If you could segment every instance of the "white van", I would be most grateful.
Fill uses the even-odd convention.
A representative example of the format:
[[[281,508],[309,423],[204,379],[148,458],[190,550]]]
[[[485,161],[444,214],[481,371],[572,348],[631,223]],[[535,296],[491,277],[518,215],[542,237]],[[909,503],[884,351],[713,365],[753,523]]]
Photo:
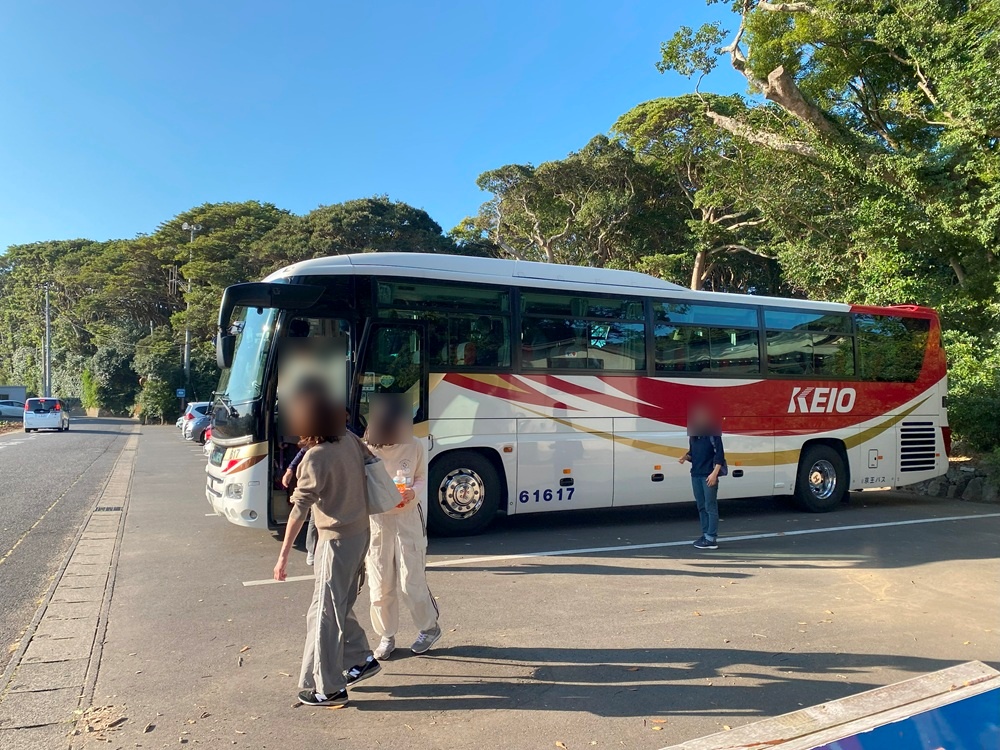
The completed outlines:
[[[41,429],[53,429],[59,431],[69,431],[70,417],[64,403],[58,398],[30,398],[24,403],[23,426],[26,433]]]

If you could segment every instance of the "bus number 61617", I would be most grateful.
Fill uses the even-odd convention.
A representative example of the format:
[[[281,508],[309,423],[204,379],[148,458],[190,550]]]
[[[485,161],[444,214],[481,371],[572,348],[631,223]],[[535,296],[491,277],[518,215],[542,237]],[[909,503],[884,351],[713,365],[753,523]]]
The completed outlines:
[[[518,496],[521,503],[529,503],[533,498],[535,502],[548,502],[553,501],[572,500],[575,488],[572,487],[560,488],[554,490],[550,488],[542,489],[537,489],[532,492],[523,489]]]

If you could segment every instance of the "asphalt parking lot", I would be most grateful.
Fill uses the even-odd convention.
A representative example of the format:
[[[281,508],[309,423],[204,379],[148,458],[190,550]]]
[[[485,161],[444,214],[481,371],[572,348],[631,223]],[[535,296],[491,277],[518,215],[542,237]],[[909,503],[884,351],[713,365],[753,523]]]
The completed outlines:
[[[903,493],[860,493],[835,514],[804,515],[778,499],[722,503],[721,550],[701,554],[689,546],[699,529],[692,505],[503,519],[481,537],[431,540],[429,580],[441,607],[445,637],[428,657],[393,656],[380,675],[356,687],[345,710],[293,708],[310,582],[267,583],[279,546],[275,537],[230,525],[211,513],[203,495],[203,457],[171,427],[144,427],[139,448],[95,701],[128,718],[114,733],[114,746],[175,747],[181,739],[204,746],[281,747],[548,748],[618,747],[657,748],[977,658],[997,666],[1000,651],[1000,506],[921,498]],[[310,574],[301,553],[292,560],[289,576]],[[400,641],[413,634],[405,617]]]

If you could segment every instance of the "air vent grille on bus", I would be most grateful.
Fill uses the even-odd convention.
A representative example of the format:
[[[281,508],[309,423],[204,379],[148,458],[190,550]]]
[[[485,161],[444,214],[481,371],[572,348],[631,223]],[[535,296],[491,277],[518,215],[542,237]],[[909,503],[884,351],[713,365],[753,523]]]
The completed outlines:
[[[932,470],[936,468],[936,440],[937,430],[933,422],[927,421],[919,422],[903,422],[900,428],[900,472],[906,472]]]

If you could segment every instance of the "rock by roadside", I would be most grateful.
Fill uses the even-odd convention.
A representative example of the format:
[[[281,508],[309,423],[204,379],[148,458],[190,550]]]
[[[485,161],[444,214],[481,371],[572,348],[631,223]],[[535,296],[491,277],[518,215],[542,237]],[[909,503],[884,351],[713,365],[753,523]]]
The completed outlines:
[[[22,430],[22,424],[20,421],[6,420],[0,419],[0,435],[9,432],[13,432]]]
[[[993,476],[985,470],[975,466],[969,461],[953,461],[946,475],[908,487],[912,491],[933,497],[950,498],[971,502],[1000,503],[1000,477]]]

